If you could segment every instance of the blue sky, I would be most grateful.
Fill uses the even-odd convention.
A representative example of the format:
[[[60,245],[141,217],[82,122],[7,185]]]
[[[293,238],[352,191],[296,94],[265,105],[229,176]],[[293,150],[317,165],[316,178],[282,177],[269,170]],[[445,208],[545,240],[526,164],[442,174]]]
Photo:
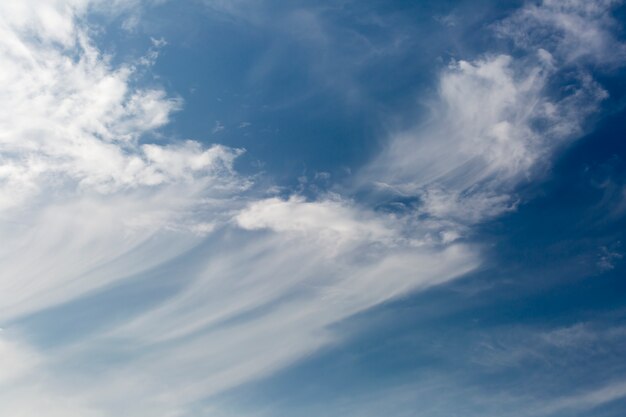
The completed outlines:
[[[626,6],[619,0],[437,1],[113,0],[28,0],[0,3],[0,335],[0,416],[161,417],[372,416],[449,417],[622,416],[626,409],[626,251],[626,131]]]

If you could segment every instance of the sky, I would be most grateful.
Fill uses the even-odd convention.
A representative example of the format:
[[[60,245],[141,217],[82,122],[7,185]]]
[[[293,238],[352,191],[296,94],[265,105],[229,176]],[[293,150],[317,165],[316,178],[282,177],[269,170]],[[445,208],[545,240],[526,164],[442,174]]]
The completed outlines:
[[[16,417],[315,417],[324,416],[367,417],[622,417],[626,411],[626,5],[620,0],[547,0],[525,1],[467,0],[185,0],[5,0],[0,7],[0,415]]]

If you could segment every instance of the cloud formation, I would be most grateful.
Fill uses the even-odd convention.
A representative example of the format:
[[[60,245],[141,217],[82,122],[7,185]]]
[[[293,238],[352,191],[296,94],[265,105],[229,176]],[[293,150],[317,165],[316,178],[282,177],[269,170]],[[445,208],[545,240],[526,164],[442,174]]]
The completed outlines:
[[[56,188],[65,181],[68,189],[76,187],[101,193],[179,182],[198,176],[225,176],[239,152],[218,146],[206,149],[191,141],[179,144],[161,145],[139,141],[143,136],[168,123],[171,113],[181,108],[181,100],[168,97],[162,89],[133,87],[136,65],[132,63],[113,68],[109,59],[93,45],[87,29],[79,26],[76,20],[79,10],[69,5],[55,7],[49,3],[41,5],[4,5],[2,28],[2,59],[6,64],[1,76],[3,87],[1,93],[3,106],[0,143],[2,153],[1,190],[3,208],[20,204],[49,185]]]
[[[471,61],[452,61],[439,75],[436,98],[424,101],[431,116],[411,129],[392,133],[383,153],[364,170],[361,180],[392,190],[402,195],[418,196],[422,203],[420,210],[425,214],[442,219],[451,219],[461,224],[472,224],[492,218],[515,208],[518,202],[514,194],[516,186],[541,176],[549,166],[550,157],[564,145],[582,135],[587,117],[595,112],[608,94],[592,77],[587,69],[579,65],[572,67],[572,62],[604,64],[609,55],[617,61],[624,61],[612,52],[623,47],[608,31],[612,2],[545,2],[539,5],[528,5],[492,27],[497,33],[523,46],[524,54],[519,57],[489,52]],[[576,36],[584,36],[597,40],[590,43]],[[565,23],[584,26],[580,30]],[[533,33],[541,28],[541,35]]]
[[[266,376],[340,340],[332,325],[384,302],[461,277],[481,265],[480,251],[459,240],[461,230],[516,208],[515,186],[540,174],[555,150],[582,134],[584,120],[607,95],[585,70],[576,71],[572,87],[555,94],[548,92],[566,65],[583,57],[605,63],[608,58],[578,49],[583,43],[566,23],[584,21],[582,36],[607,49],[616,43],[601,27],[608,22],[609,1],[590,7],[573,1],[562,7],[548,1],[539,6],[527,6],[496,28],[529,52],[522,58],[492,52],[473,60],[457,60],[441,70],[429,120],[408,130],[392,134],[383,154],[364,168],[355,181],[366,186],[377,183],[421,201],[415,212],[378,211],[345,195],[323,194],[309,200],[295,192],[284,197],[261,195],[250,179],[238,174],[233,165],[243,150],[191,141],[170,141],[157,133],[184,104],[159,86],[141,87],[138,68],[154,63],[154,53],[117,66],[96,47],[87,23],[89,13],[109,8],[116,12],[123,3],[34,1],[0,3],[0,99],[3,107],[0,119],[0,322],[9,329],[0,335],[0,366],[8,370],[0,378],[0,414],[35,416],[44,408],[52,416],[185,416],[205,398]],[[163,298],[120,319],[112,309],[104,309],[101,327],[48,351],[29,342],[26,318],[91,296],[95,305],[105,302],[106,291],[120,284],[170,288]],[[545,46],[535,39],[521,39],[513,26],[549,28],[553,35]],[[162,40],[153,40],[154,48],[167,46]],[[186,268],[175,267],[182,258]],[[104,362],[89,360],[102,355]]]
[[[339,197],[306,202],[302,197],[260,199],[240,194],[251,185],[233,171],[233,162],[242,151],[217,145],[205,147],[194,141],[160,143],[154,131],[165,124],[183,104],[158,87],[140,88],[135,77],[137,65],[150,65],[155,56],[116,66],[96,48],[83,22],[90,4],[79,2],[68,4],[4,6],[2,52],[7,65],[3,75],[3,112],[0,152],[2,159],[2,295],[0,303],[3,323],[10,325],[3,345],[11,361],[20,364],[7,378],[26,382],[36,374],[42,383],[33,388],[16,381],[3,395],[14,399],[2,402],[4,412],[34,415],[44,404],[52,415],[96,415],[124,410],[131,415],[169,415],[187,404],[270,373],[337,339],[328,328],[334,323],[395,296],[450,280],[472,269],[477,262],[474,253],[461,245],[438,249],[425,240],[421,232],[409,237],[402,231],[400,218],[385,218]],[[182,288],[165,302],[99,334],[79,338],[77,344],[62,348],[51,355],[30,347],[18,331],[21,318],[98,293],[111,285],[145,274],[202,244],[217,249],[216,254],[187,255],[194,271],[181,279]],[[88,383],[74,368],[78,358],[95,355],[114,341],[123,341],[122,363],[100,371],[102,378]],[[129,411],[127,403],[130,398],[147,398]],[[61,400],[71,394],[77,403],[69,406]],[[39,404],[26,401],[32,395],[42,399]],[[224,229],[211,239],[216,227]],[[72,380],[84,381],[78,387]]]
[[[6,320],[14,314],[12,305],[21,312],[31,309],[26,301],[47,294],[44,298],[59,302],[118,278],[123,268],[130,275],[139,266],[125,265],[115,273],[106,269],[96,272],[110,261],[123,262],[118,259],[160,231],[202,227],[205,222],[185,217],[210,192],[222,193],[245,187],[245,181],[238,179],[232,169],[233,161],[242,151],[216,145],[206,148],[193,141],[163,144],[147,142],[142,138],[168,122],[171,113],[181,108],[181,100],[169,98],[162,88],[137,88],[133,79],[137,64],[132,63],[116,67],[91,42],[88,29],[78,23],[87,6],[87,2],[30,4],[10,2],[2,5],[0,53],[4,62],[0,92],[3,109],[0,119],[0,213],[2,217],[3,249],[2,309]]]
[[[538,3],[530,2],[495,26],[496,32],[503,37],[512,39],[518,47],[533,51],[539,46],[548,50],[564,63],[584,62],[596,65],[622,65],[626,55],[626,45],[618,39],[619,24],[613,16],[611,12],[623,2],[619,0],[599,0],[593,1],[571,0],[544,0]]]

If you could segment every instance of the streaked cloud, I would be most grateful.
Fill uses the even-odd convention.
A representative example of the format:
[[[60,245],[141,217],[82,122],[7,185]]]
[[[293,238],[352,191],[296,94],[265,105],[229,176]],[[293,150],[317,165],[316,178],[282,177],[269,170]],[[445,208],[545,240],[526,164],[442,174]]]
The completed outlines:
[[[570,67],[572,60],[585,56],[588,63],[605,64],[605,56],[595,56],[599,50],[610,54],[615,63],[624,61],[618,56],[621,47],[609,31],[611,2],[585,3],[574,1],[561,3],[547,1],[538,6],[529,4],[493,26],[497,33],[516,42],[522,42],[526,53],[517,57],[489,52],[472,61],[454,60],[439,75],[436,97],[421,100],[430,115],[413,128],[392,132],[382,155],[367,166],[361,179],[403,195],[417,196],[422,200],[421,211],[432,216],[470,224],[491,218],[514,209],[518,202],[513,190],[519,185],[542,175],[549,167],[550,158],[567,143],[580,137],[584,131],[586,118],[595,112],[608,94],[593,78],[588,69]],[[600,46],[574,37],[579,35],[596,39]],[[583,34],[565,22],[579,23],[584,26]],[[533,36],[535,28],[543,35]],[[572,54],[565,57],[565,50]]]
[[[439,70],[435,92],[424,100],[430,110],[427,120],[390,133],[382,152],[352,178],[357,187],[341,184],[305,197],[305,186],[297,190],[260,186],[235,168],[243,149],[189,139],[171,139],[162,130],[184,106],[183,100],[161,86],[143,82],[139,68],[152,68],[167,41],[153,37],[146,54],[121,63],[101,51],[88,24],[90,13],[127,13],[121,26],[132,33],[142,2],[35,1],[0,3],[0,103],[0,236],[0,323],[9,330],[0,333],[0,414],[36,416],[44,409],[50,416],[185,416],[209,398],[269,376],[313,354],[343,342],[336,324],[391,300],[448,283],[478,269],[483,260],[481,248],[462,239],[477,224],[518,209],[517,187],[544,174],[555,152],[585,132],[585,121],[608,95],[583,65],[617,63],[620,59],[599,51],[624,49],[607,28],[614,24],[609,13],[614,2],[585,3],[574,1],[525,6],[493,28],[525,50],[521,57],[490,50],[475,58],[454,60]],[[170,289],[163,297],[131,313],[116,314],[114,306],[106,310],[98,328],[49,349],[32,342],[26,321],[38,314],[71,314],[53,310],[90,297],[94,304],[106,303],[107,292],[123,284]],[[575,399],[565,396],[543,406],[543,414],[572,409],[587,409],[624,397],[624,385],[618,381]],[[328,48],[330,32],[317,9],[296,11],[283,18],[316,49]],[[333,79],[333,60],[314,66],[316,75],[351,98],[357,89],[353,70],[346,68]],[[346,192],[359,187],[370,192],[376,187],[419,202],[398,211]],[[238,10],[249,2],[208,2],[209,6],[254,24],[254,10]],[[542,347],[569,340],[578,343],[576,331],[541,336]],[[517,362],[507,352],[499,363],[495,354],[480,357],[483,367]],[[211,134],[225,132],[224,123],[216,121]],[[522,35],[521,27],[531,34],[549,32],[548,38]],[[330,182],[330,173],[315,173],[315,177]],[[268,69],[262,65],[251,71],[253,77]],[[393,398],[405,399],[406,391],[398,389]],[[571,84],[554,93],[564,78]],[[581,66],[564,74],[574,61]],[[185,269],[175,267],[183,259]]]
[[[497,33],[514,41],[520,47],[533,51],[539,46],[548,50],[560,60],[567,64],[579,61],[600,65],[622,65],[626,55],[626,46],[616,35],[619,31],[619,24],[611,14],[622,2],[618,0],[601,0],[593,1],[571,0],[560,1],[556,0],[544,0],[538,3],[529,2],[509,17],[496,25]]]

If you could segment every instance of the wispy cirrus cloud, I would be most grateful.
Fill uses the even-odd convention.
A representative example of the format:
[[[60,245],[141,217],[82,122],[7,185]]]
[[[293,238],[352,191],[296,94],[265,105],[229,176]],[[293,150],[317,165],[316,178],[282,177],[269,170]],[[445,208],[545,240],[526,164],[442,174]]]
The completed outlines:
[[[357,175],[359,184],[383,183],[403,195],[417,196],[422,202],[415,212],[383,212],[354,201],[349,195],[323,194],[309,201],[296,193],[282,197],[263,195],[233,168],[241,150],[218,145],[206,146],[192,140],[173,142],[152,136],[184,104],[159,87],[143,88],[135,83],[136,65],[149,65],[154,57],[116,66],[95,46],[85,22],[88,11],[108,7],[100,2],[47,3],[34,2],[0,4],[0,56],[4,60],[0,92],[4,108],[0,120],[0,231],[4,241],[0,254],[0,321],[9,325],[0,342],[10,367],[0,399],[0,413],[40,416],[43,406],[50,415],[186,416],[198,401],[264,377],[340,340],[331,326],[351,316],[392,299],[456,279],[480,265],[480,251],[459,241],[458,224],[468,227],[516,208],[515,187],[540,172],[556,149],[584,132],[583,122],[607,94],[584,70],[574,77],[574,87],[555,95],[547,93],[563,66],[584,52],[566,53],[573,41],[566,37],[553,44],[534,44],[523,59],[493,52],[475,60],[455,61],[440,72],[430,121],[391,136],[385,152]],[[147,275],[153,285],[178,284],[163,300],[119,319],[112,308],[104,311],[103,326],[49,352],[30,343],[24,317],[91,296],[96,304],[106,289],[120,282],[134,282]],[[564,13],[577,17],[588,9],[571,6],[556,18],[546,17],[557,7],[548,2],[515,23],[529,27],[539,22],[559,34]],[[290,18],[316,27],[318,15],[304,13]],[[598,3],[596,25],[604,24],[608,3]],[[183,273],[172,267],[181,256],[187,264]],[[324,33],[320,30],[311,42],[324,44]],[[231,11],[239,3],[217,3]],[[157,267],[173,273],[155,274]],[[100,355],[110,360],[92,361]]]
[[[436,98],[423,100],[430,116],[413,128],[392,133],[382,155],[365,168],[361,179],[403,195],[418,196],[421,200],[421,211],[436,218],[456,221],[462,224],[476,223],[515,209],[518,201],[514,191],[517,186],[545,173],[554,152],[583,134],[587,117],[595,112],[608,94],[592,77],[585,64],[605,65],[609,56],[613,65],[622,64],[619,52],[623,47],[610,30],[615,24],[609,14],[614,2],[556,2],[546,1],[538,5],[530,3],[492,27],[496,33],[523,46],[524,54],[518,57],[490,52],[472,61],[454,61],[439,74]],[[581,37],[593,38],[594,42],[586,42]]]
[[[151,132],[167,123],[183,104],[159,88],[139,88],[134,81],[136,62],[115,66],[96,48],[84,23],[89,3],[51,4],[37,10],[35,2],[3,13],[3,53],[7,64],[4,76],[2,135],[0,141],[3,181],[2,236],[2,322],[10,327],[3,336],[12,353],[32,351],[30,356],[7,354],[8,359],[24,364],[11,374],[15,382],[4,393],[3,412],[33,415],[44,405],[52,415],[98,415],[124,410],[132,415],[172,415],[205,397],[269,374],[338,339],[327,328],[337,321],[403,293],[450,280],[475,267],[475,254],[461,245],[438,249],[419,234],[407,237],[400,227],[401,219],[385,218],[340,197],[308,202],[298,197],[259,199],[241,194],[251,183],[234,172],[233,161],[242,151],[217,145],[208,148],[193,141],[165,143],[149,140]],[[148,272],[202,244],[219,250],[189,257],[193,272],[181,279],[181,289],[160,305],[128,318],[122,326],[111,321],[104,332],[73,338],[74,343],[47,353],[31,348],[19,330],[21,318],[92,295],[116,283]],[[122,341],[118,364],[100,370],[102,378],[89,382],[75,367],[76,362]],[[62,402],[68,395],[76,399],[72,406]],[[129,409],[129,398],[144,398]],[[42,399],[38,404],[25,400],[32,395]],[[41,382],[35,387],[27,386],[34,376]],[[221,227],[213,239],[205,236]],[[154,57],[138,62],[149,66]]]
[[[622,4],[622,0],[602,0],[594,1],[568,0],[564,1],[544,0],[538,3],[529,2],[509,17],[495,25],[496,33],[506,38],[512,39],[518,47],[532,51],[539,47],[547,49],[563,63],[585,62],[595,65],[622,65],[626,55],[626,44],[619,39],[618,35],[620,28],[619,22],[612,15],[613,10]]]
[[[92,43],[87,29],[78,22],[86,10],[88,2],[61,4],[43,2],[38,8],[39,3],[4,4],[0,29],[3,33],[0,50],[6,64],[2,72],[2,107],[0,143],[0,204],[3,238],[3,300],[1,309],[6,319],[13,315],[12,306],[24,313],[26,301],[40,296],[59,302],[120,277],[110,270],[94,271],[139,246],[160,231],[180,228],[177,224],[193,227],[194,220],[184,218],[210,189],[219,192],[245,187],[244,180],[237,179],[232,169],[233,161],[241,151],[219,146],[205,148],[195,141],[161,144],[143,141],[142,137],[167,123],[171,113],[181,108],[180,99],[170,98],[159,88],[144,89],[133,86],[134,63],[113,67],[108,60]],[[40,308],[45,305],[34,303],[30,308]],[[63,292],[55,290],[69,284]]]
[[[56,188],[63,182],[68,182],[68,189],[78,186],[104,193],[139,187],[169,184],[197,176],[208,177],[212,171],[228,171],[239,151],[216,146],[208,150],[191,141],[179,144],[162,145],[140,142],[141,136],[168,123],[171,113],[180,109],[180,99],[170,98],[159,88],[133,88],[133,76],[136,66],[132,63],[112,68],[108,58],[93,45],[86,29],[78,25],[75,19],[80,10],[68,6],[55,8],[48,4],[39,9],[33,5],[17,7],[22,12],[17,19],[11,11],[4,13],[2,54],[7,64],[2,74],[2,101],[5,109],[0,123],[3,127],[0,143],[2,147],[2,204],[7,207],[20,203],[22,198],[33,196],[49,182]]]

